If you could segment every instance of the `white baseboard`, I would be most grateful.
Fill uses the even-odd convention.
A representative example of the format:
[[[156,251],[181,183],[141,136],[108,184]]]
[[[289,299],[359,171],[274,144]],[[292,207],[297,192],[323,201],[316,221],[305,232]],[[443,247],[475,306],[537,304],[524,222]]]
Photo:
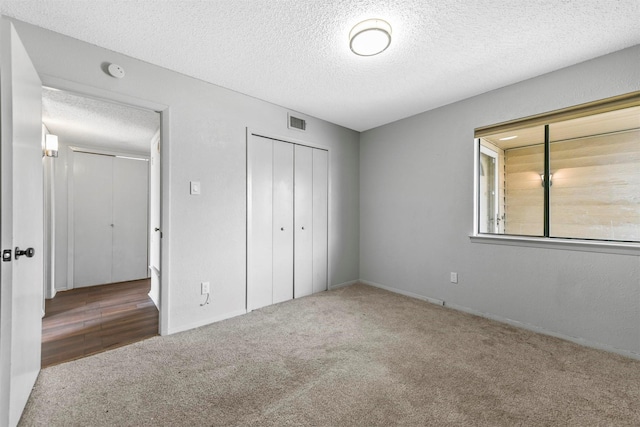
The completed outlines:
[[[331,290],[333,290],[345,287],[350,286],[359,282],[358,280],[354,280],[352,281],[344,282],[339,284],[331,285],[329,285],[328,289]]]
[[[403,295],[415,298],[456,310],[492,320],[545,335],[551,336],[575,343],[587,347],[602,350],[617,354],[634,359],[640,360],[640,354],[634,352],[595,342],[578,337],[569,336],[565,334],[552,331],[530,324],[514,320],[497,315],[483,312],[460,305],[449,303],[445,301],[431,298],[410,292],[361,279],[359,282],[368,285]]]
[[[177,327],[172,327],[168,328],[167,335],[169,335],[208,325],[213,323],[231,318],[241,315],[245,314],[248,312],[244,309],[231,312],[227,313],[217,316],[210,318],[203,319],[199,321],[184,325],[181,325]]]
[[[445,304],[444,301],[428,297],[399,289],[391,287],[377,283],[361,279],[360,282],[364,284],[382,289],[410,297],[418,299],[434,304],[442,306]]]

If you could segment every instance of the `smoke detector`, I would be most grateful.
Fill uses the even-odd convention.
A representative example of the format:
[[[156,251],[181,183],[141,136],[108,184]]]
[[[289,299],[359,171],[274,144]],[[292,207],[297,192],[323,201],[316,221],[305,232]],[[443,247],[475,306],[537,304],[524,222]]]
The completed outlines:
[[[124,69],[120,66],[116,64],[111,63],[108,67],[108,72],[112,77],[117,78],[119,79],[124,77],[125,73]]]

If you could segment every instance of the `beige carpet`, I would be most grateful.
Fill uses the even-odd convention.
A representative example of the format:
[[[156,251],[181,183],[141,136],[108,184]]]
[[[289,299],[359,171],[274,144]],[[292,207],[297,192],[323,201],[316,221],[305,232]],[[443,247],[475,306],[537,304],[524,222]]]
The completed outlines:
[[[155,338],[90,357],[45,369],[41,373],[20,425],[67,426],[171,426],[248,425],[273,426],[300,425],[314,426],[469,425],[506,426],[523,425],[640,426],[640,361],[595,350],[362,285],[356,285],[257,310],[239,317],[180,334]]]

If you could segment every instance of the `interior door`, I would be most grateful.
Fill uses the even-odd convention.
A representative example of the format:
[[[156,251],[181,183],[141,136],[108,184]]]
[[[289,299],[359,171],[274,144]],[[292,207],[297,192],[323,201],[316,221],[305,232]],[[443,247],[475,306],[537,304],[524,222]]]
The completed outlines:
[[[273,163],[273,145],[272,140],[251,134],[247,146],[247,216],[247,237],[247,310],[252,310],[272,304],[273,300],[273,288],[272,284],[273,274]]]
[[[110,283],[112,282],[112,232],[114,225],[112,220],[113,204],[112,192],[113,182],[113,157],[79,152],[73,152],[73,240],[74,244],[73,253],[73,287],[82,287]]]
[[[328,278],[328,152],[324,150],[314,149],[313,152],[313,259],[313,293],[321,292],[327,290]]]
[[[40,370],[43,275],[43,199],[41,108],[41,83],[38,75],[12,24],[4,19],[0,24],[1,37],[0,46],[0,114],[1,118],[0,175],[0,239],[3,251],[3,260],[0,267],[0,425],[16,425]],[[18,256],[17,246],[22,250],[33,248],[33,256]]]
[[[117,282],[140,279],[148,277],[148,236],[147,232],[148,214],[148,162],[143,160],[115,157],[113,161],[113,225],[112,282]]]
[[[154,301],[156,307],[160,308],[160,262],[161,240],[161,210],[160,206],[161,200],[161,179],[160,156],[160,136],[159,133],[155,135],[151,145],[149,167],[150,171],[149,190],[149,225],[148,229],[149,237],[149,262],[151,278],[151,288],[149,294],[150,298]]]
[[[293,244],[293,160],[294,148],[292,144],[273,140],[273,280],[273,304],[292,299],[294,286],[293,281],[293,265],[294,261]]]
[[[312,294],[313,290],[312,279],[313,251],[312,216],[313,195],[312,176],[313,161],[312,156],[313,148],[297,145],[295,146],[294,187],[295,228],[294,237],[294,294],[295,298]]]

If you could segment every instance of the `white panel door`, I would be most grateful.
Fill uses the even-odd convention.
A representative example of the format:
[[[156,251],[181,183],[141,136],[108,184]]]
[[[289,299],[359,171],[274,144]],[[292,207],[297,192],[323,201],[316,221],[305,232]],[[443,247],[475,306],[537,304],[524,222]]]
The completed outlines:
[[[151,280],[151,287],[149,295],[154,302],[159,309],[160,295],[160,263],[161,241],[161,217],[160,213],[161,189],[160,147],[160,136],[157,134],[151,144],[149,167],[150,171],[149,192],[149,209],[150,211],[148,229],[150,250],[149,248],[149,260]]]
[[[313,232],[312,214],[313,196],[312,174],[313,162],[312,157],[313,148],[296,145],[295,150],[294,175],[294,279],[294,297],[297,298],[311,294],[313,290],[312,280]]]
[[[147,227],[148,219],[148,161],[114,157],[113,162],[113,218],[112,239],[113,243],[112,264],[112,282],[118,282],[148,278],[148,231]]]
[[[73,231],[74,235],[73,282],[73,287],[82,287],[103,284],[112,283],[112,232],[114,225],[112,221],[113,209],[113,157],[79,152],[75,152],[73,162]]]
[[[328,152],[324,150],[314,149],[313,154],[313,246],[313,293],[321,292],[327,290],[328,236]]]
[[[40,369],[41,355],[41,322],[43,294],[43,197],[41,109],[42,89],[39,77],[12,24],[3,19],[1,24],[0,51],[0,113],[1,117],[0,178],[1,187],[0,212],[0,240],[4,251],[0,274],[0,425],[17,425]],[[33,248],[27,255],[17,256],[17,246],[22,250]]]
[[[272,262],[273,252],[273,230],[273,142],[269,139],[251,135],[247,144],[247,216],[247,228],[247,309],[252,310],[272,304],[273,300],[272,289],[273,266]]]
[[[293,207],[293,178],[294,146],[288,143],[273,140],[273,147],[273,304],[292,299],[294,286],[293,281]]]

